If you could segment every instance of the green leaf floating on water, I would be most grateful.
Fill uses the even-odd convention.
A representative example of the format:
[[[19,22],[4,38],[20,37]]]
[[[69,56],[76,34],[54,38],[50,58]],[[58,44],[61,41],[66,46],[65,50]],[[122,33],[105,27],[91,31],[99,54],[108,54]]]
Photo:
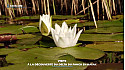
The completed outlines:
[[[57,19],[56,20],[60,19],[64,20],[65,19],[74,19],[81,18],[82,16],[82,18],[88,15],[86,14],[84,15],[76,15],[78,16],[72,15],[52,15],[53,19]]]
[[[104,54],[104,52],[97,50],[84,47],[72,47],[63,49],[58,47],[54,47],[56,48],[34,48],[27,51],[17,51],[10,54],[8,54],[8,56],[6,58],[7,62],[10,63],[14,63],[14,65],[11,65],[7,67],[3,67],[2,70],[6,70],[10,69],[17,70],[17,69],[22,70],[20,69],[26,70],[31,69],[29,70],[40,69],[44,70],[46,69],[48,70],[49,69],[53,70],[52,68],[54,67],[51,66],[47,66],[49,67],[43,66],[44,67],[38,66],[27,66],[27,63],[53,63],[57,62],[58,59],[64,59],[66,57],[67,59],[71,58],[71,61],[76,62],[78,62],[75,59],[75,58],[82,59],[87,59],[94,60],[99,58],[103,56]],[[77,69],[82,70],[86,68],[86,66],[84,67],[85,66],[78,67],[80,66],[72,66],[74,67],[70,67],[73,69],[79,68]],[[67,70],[71,69],[69,67],[66,67],[62,68],[62,70]],[[54,69],[55,70],[59,70],[58,68],[54,68]],[[63,55],[65,54],[70,54],[68,55]],[[68,59],[67,62],[70,62]],[[13,50],[7,49],[11,51]],[[82,62],[78,61],[79,62],[81,63]],[[69,56],[70,55],[72,56]]]
[[[19,51],[18,49],[10,49],[2,48],[4,49],[0,49],[0,55],[2,55],[11,54],[11,53]]]
[[[19,63],[26,62],[24,63],[31,62],[41,62],[42,60],[46,61],[47,60],[53,60],[51,61],[56,60],[58,60],[59,57],[65,54],[69,54],[78,59],[84,59],[95,60],[103,56],[104,56],[104,52],[103,52],[99,50],[89,48],[83,47],[72,47],[63,49],[58,47],[54,47],[56,48],[34,48],[24,52],[22,51],[17,51],[15,52],[11,51],[16,49],[9,49],[5,50],[7,49],[2,49],[4,52],[8,50],[9,51],[14,52],[10,54],[8,54],[7,59],[8,62],[15,63]],[[35,59],[36,58],[38,59]]]
[[[25,34],[21,35],[16,35],[17,39],[23,39],[32,38],[36,37],[36,35],[30,34]]]
[[[38,28],[34,26],[27,26],[20,28],[19,31],[23,31],[22,30],[26,33],[28,33],[39,32]]]
[[[73,56],[78,59],[84,59],[95,60],[103,56],[104,56],[104,52],[103,52],[99,50],[89,48],[83,47],[71,47],[63,49],[63,52],[67,53]]]
[[[11,25],[7,24],[5,25],[1,28],[0,29],[0,34],[9,33],[15,34],[19,34],[23,32],[19,31],[18,30],[18,29],[24,27],[21,25]]]
[[[39,47],[46,47],[44,48],[55,47],[56,46],[52,38],[51,37],[42,35],[42,37],[40,41],[39,42],[40,46],[39,44]],[[49,42],[49,43],[48,44],[48,42]]]
[[[76,64],[81,63],[85,63],[81,61],[78,61],[75,59],[76,58],[71,55],[67,54],[62,56],[61,57],[60,55],[59,60],[66,60],[65,64],[66,63],[74,63]],[[87,66],[72,66],[74,67],[70,67],[69,70],[73,70],[71,69],[75,70],[73,69],[77,68],[77,70],[83,70],[83,68],[87,68]],[[63,61],[63,63],[64,63],[64,62]],[[60,70],[60,69],[59,68],[59,70]],[[65,69],[64,68],[64,70],[65,70]],[[67,68],[67,70],[68,70],[68,69]]]
[[[21,57],[19,56],[20,54],[22,58],[22,56],[26,58],[25,59],[29,60],[27,58],[27,55],[29,55],[28,57],[29,58],[29,56],[33,56],[29,59],[32,59],[32,58],[35,57],[41,58],[41,56],[43,60],[57,60],[58,58],[59,57],[65,54],[69,54],[78,59],[84,59],[95,60],[103,56],[104,54],[105,53],[99,50],[89,48],[83,47],[71,47],[63,49],[58,47],[54,47],[56,48],[36,48],[29,50],[25,52],[14,53],[13,56],[14,56],[18,55],[16,56]]]
[[[10,63],[14,63],[14,65],[11,65],[7,67],[2,68],[2,70],[6,70],[10,69],[11,70],[11,69],[15,70],[19,69],[19,70],[23,69],[24,70],[32,70],[37,69],[37,70],[39,69],[46,70],[50,69],[48,70],[58,70],[61,68],[56,67],[58,68],[51,69],[54,67],[50,66],[46,67],[47,66],[40,67],[42,66],[27,66],[27,63],[58,63],[57,60],[59,59],[59,55],[63,54],[65,49],[60,48],[56,47],[57,48],[36,48],[26,51],[17,51],[10,54],[8,54],[8,56],[6,58],[7,62]],[[66,67],[62,68],[62,70],[76,69],[77,68],[80,70],[82,70],[86,68],[86,66],[72,66],[74,67],[69,68],[71,67]],[[72,59],[71,61],[75,62],[84,63],[82,62],[74,60],[76,59],[72,56],[68,56],[64,55],[66,56],[61,56],[60,59],[62,59],[66,57],[66,58],[71,59]],[[69,60],[66,61],[69,62]]]
[[[27,45],[17,44],[13,44],[9,46],[15,48],[22,50],[25,50],[28,49],[26,50],[37,47],[37,45],[29,45],[25,44]]]
[[[19,39],[16,43],[18,44],[27,45],[34,45],[40,38],[41,40],[41,36],[38,36],[29,38],[24,38],[20,40]]]
[[[59,60],[65,60],[69,62],[71,62],[76,61],[75,57],[71,56],[73,55],[66,54],[64,55],[59,57]]]
[[[104,51],[123,51],[123,42],[97,42],[97,45],[96,43],[94,44],[89,44],[85,46],[89,48],[98,49]]]
[[[123,33],[118,33],[120,34],[81,34],[80,38],[79,39],[79,40],[84,41],[122,41],[123,39]]]
[[[32,22],[26,25],[30,26],[34,26],[39,27],[39,22]]]
[[[20,20],[33,19],[39,19],[39,16],[35,15],[36,16],[27,16],[17,17],[13,20]]]
[[[78,23],[79,21],[79,19],[69,19],[64,21],[68,24],[74,23]]]
[[[83,33],[112,33],[123,32],[123,28],[124,30],[123,26],[121,27],[106,27],[94,29],[87,30]]]

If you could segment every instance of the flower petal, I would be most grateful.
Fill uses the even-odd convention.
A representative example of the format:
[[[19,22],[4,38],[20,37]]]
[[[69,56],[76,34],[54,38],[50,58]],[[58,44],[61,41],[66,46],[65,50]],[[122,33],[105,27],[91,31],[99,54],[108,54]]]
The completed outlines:
[[[62,28],[61,29],[64,33],[68,31],[68,26],[65,21],[62,23]]]
[[[69,32],[71,32],[71,25],[68,31]]]
[[[56,22],[55,27],[56,34],[59,34],[61,28],[60,27]]]
[[[53,39],[56,45],[58,45],[58,36],[55,35],[55,31],[52,27],[51,30],[51,31]]]
[[[68,43],[66,42],[68,42],[67,38],[63,37],[59,37],[58,43],[58,47],[63,47],[61,48],[69,47]]]
[[[75,38],[76,34],[76,30],[77,24],[75,24],[71,32],[72,32],[72,34],[73,40]]]
[[[59,37],[65,37],[65,32],[64,34],[63,30],[60,30],[59,35]]]
[[[64,41],[68,44],[69,48],[72,44],[73,39],[72,36],[71,32],[66,32],[65,35],[66,41]]]
[[[42,16],[40,15],[39,25],[39,29],[41,33],[41,24]]]
[[[74,40],[73,41],[72,47],[73,46],[75,46],[79,38],[81,33],[82,33],[83,30],[80,30],[77,34]]]

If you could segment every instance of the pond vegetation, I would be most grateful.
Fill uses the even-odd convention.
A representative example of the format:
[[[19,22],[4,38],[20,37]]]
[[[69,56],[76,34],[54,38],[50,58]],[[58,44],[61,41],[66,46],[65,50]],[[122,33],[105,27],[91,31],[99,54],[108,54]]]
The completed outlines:
[[[95,1],[95,2],[92,0],[92,5],[91,6],[91,0],[70,0],[71,2],[67,0],[51,0],[48,2],[49,0],[33,0],[30,2],[24,1],[24,4],[22,0],[18,1],[19,0],[12,1],[12,4],[17,3],[22,3],[26,6],[31,6],[32,4],[32,10],[28,9],[21,9],[15,10],[13,9],[7,9],[5,5],[9,2],[11,2],[10,0],[6,0],[7,2],[6,4],[4,0],[0,1],[0,7],[2,7],[2,9],[0,9],[0,69],[5,70],[35,70],[33,69],[42,70],[58,70],[61,68],[49,66],[48,67],[44,66],[43,67],[39,66],[27,66],[27,63],[57,63],[57,60],[62,59],[68,60],[67,61],[67,63],[96,63],[98,67],[90,66],[82,66],[64,67],[60,69],[63,70],[75,70],[73,69],[82,70],[101,70],[102,67],[104,70],[108,69],[112,70],[116,69],[123,69],[124,52],[123,47],[124,47],[123,42],[123,38],[124,32],[123,34],[124,29],[123,24],[123,10],[122,1],[117,0],[107,0],[103,1],[103,0],[99,1],[99,0]],[[39,14],[44,14],[42,13],[48,14],[52,14],[52,27],[54,28],[55,23],[56,23],[61,26],[64,21],[67,23],[68,27],[73,27],[77,22],[77,32],[83,29],[83,31],[80,36],[80,37],[76,46],[72,47],[64,48],[56,47],[56,46],[51,35],[51,33],[47,36],[42,35],[39,29],[39,20],[40,16]],[[93,21],[93,16],[92,11],[94,11],[95,12],[96,10],[95,16],[97,27],[95,25]],[[37,7],[39,1],[42,6],[42,7],[38,6]],[[50,5],[50,10],[48,10],[48,5]],[[87,10],[86,11],[85,6],[88,6]],[[4,7],[7,12],[3,11]],[[11,10],[12,12],[10,15],[9,11]],[[92,10],[92,6],[93,5],[94,10]],[[60,12],[56,10],[61,9]],[[114,5],[115,4],[118,6],[114,7]],[[66,3],[71,3],[71,5],[70,5]],[[102,7],[98,6],[102,4]],[[20,11],[24,11],[25,12],[20,12]],[[61,3],[61,6],[57,6],[60,5]],[[97,5],[94,4],[97,3]],[[80,9],[77,8],[80,7]],[[97,8],[100,7],[100,9]],[[78,4],[81,3],[83,4]],[[54,10],[55,7],[55,12]],[[14,13],[17,12],[19,13]]]
[[[79,44],[79,47],[66,48],[66,49],[57,48],[53,41],[51,36],[50,36],[47,38],[46,36],[42,36],[38,28],[37,29],[38,25],[37,23],[39,23],[38,21],[34,23],[31,22],[29,22],[29,24],[25,24],[25,21],[23,21],[23,25],[13,24],[1,24],[0,32],[1,36],[7,36],[7,34],[12,36],[16,36],[17,40],[16,42],[10,41],[8,41],[8,48],[2,48],[2,46],[4,46],[2,42],[1,44],[0,55],[7,55],[6,58],[7,63],[3,65],[6,66],[7,64],[7,67],[2,67],[3,70],[5,69],[5,70],[9,68],[21,68],[26,66],[24,65],[28,62],[46,62],[43,60],[48,60],[46,61],[53,60],[49,62],[55,62],[59,59],[58,57],[65,59],[67,58],[69,61],[70,62],[85,62],[89,63],[93,62],[98,63],[118,63],[118,62],[122,63],[123,61],[123,22],[122,20],[124,19],[120,19],[109,21],[103,20],[103,21],[101,20],[97,22],[98,26],[98,28],[97,29],[93,28],[92,29],[88,26],[94,26],[93,24],[90,24],[91,22],[90,23],[86,21],[81,23],[80,20],[76,20],[79,22],[73,21],[67,25],[71,26],[75,24],[73,23],[77,23],[78,25],[77,31],[78,30],[82,29],[85,27],[85,29],[81,35],[78,42],[83,44]],[[53,25],[57,20],[58,22],[58,19],[54,21],[53,20]],[[63,22],[61,21],[57,24],[61,24]],[[33,69],[28,67],[27,67],[26,69]],[[88,41],[90,41],[90,43],[85,43]],[[46,70],[46,67],[42,67],[43,69],[45,68]],[[85,68],[87,67],[82,67],[82,69]],[[48,41],[50,42],[48,45]],[[71,21],[70,18],[69,21]],[[69,60],[70,57],[71,60]],[[48,67],[47,67],[48,69],[50,68]],[[88,27],[86,28],[87,25]],[[67,18],[66,20],[68,20]],[[32,23],[32,26],[31,24]],[[52,48],[53,47],[55,48]],[[89,55],[86,55],[87,54]],[[82,56],[83,55],[85,56]],[[38,59],[35,59],[36,58]],[[39,70],[39,67],[38,68]]]

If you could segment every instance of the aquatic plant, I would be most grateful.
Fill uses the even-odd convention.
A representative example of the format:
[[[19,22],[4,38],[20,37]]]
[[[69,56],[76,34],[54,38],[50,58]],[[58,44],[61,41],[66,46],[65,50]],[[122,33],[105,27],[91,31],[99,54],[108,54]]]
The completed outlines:
[[[77,25],[76,23],[72,29],[70,28],[72,27],[68,28],[68,26],[65,21],[64,23],[63,21],[62,26],[61,28],[58,24],[55,24],[55,31],[52,27],[51,30],[52,36],[55,43],[57,47],[61,47],[64,48],[68,47],[75,46],[82,31],[81,29],[76,35],[76,29]]]
[[[42,16],[40,15],[39,27],[40,31],[42,34],[43,35],[47,36],[48,34],[49,36],[51,25],[52,27],[52,17],[49,16],[51,15],[45,15],[43,14]]]

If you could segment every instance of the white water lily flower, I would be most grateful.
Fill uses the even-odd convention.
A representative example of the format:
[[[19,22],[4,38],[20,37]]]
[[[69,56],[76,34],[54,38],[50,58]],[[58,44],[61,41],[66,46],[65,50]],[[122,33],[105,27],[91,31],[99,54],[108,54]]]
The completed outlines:
[[[50,29],[52,26],[52,17],[49,16],[51,15],[45,15],[43,13],[42,17],[40,14],[40,16],[39,26],[40,32],[43,33],[41,34],[46,36],[49,35],[50,31]]]
[[[51,30],[52,36],[55,43],[57,47],[61,47],[64,48],[68,47],[75,46],[77,42],[79,37],[80,37],[80,35],[83,30],[80,30],[76,35],[76,29],[77,25],[76,23],[72,29],[70,28],[72,27],[68,28],[68,26],[65,21],[64,23],[63,21],[62,26],[61,28],[58,24],[55,24],[55,31],[52,27]]]

